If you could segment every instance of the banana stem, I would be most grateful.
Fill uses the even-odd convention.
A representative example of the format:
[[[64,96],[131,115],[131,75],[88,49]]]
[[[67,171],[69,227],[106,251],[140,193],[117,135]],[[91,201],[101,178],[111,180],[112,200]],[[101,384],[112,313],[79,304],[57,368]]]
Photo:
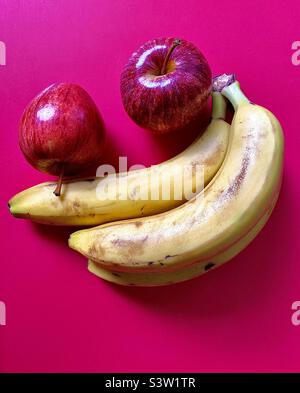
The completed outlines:
[[[60,196],[61,194],[62,183],[64,174],[64,170],[63,169],[59,177],[58,182],[54,191],[53,192],[55,196]]]
[[[234,74],[222,74],[213,78],[213,92],[219,92],[224,96],[229,99],[235,110],[237,109],[238,105],[245,104],[249,104],[250,102],[241,90],[240,87],[239,82],[237,82]]]
[[[239,105],[244,104],[249,104],[250,102],[248,99],[241,90],[239,84],[236,80],[234,83],[230,85],[225,87],[222,91],[222,95],[224,95],[230,101],[234,108],[235,111]]]
[[[226,114],[226,109],[227,105],[225,97],[219,92],[214,91],[212,94],[212,118],[215,119],[221,119],[225,120]]]

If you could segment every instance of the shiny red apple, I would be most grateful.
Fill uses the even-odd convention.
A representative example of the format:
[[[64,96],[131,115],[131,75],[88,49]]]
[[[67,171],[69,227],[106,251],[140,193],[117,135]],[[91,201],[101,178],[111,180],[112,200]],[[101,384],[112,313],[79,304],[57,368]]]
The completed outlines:
[[[20,147],[28,162],[37,169],[44,172],[62,177],[75,175],[99,163],[104,145],[105,133],[103,121],[95,104],[92,99],[85,90],[76,84],[64,83],[50,85],[31,101],[25,110],[21,120],[19,132],[19,141]],[[60,195],[60,186],[54,193]]]
[[[161,38],[148,41],[135,52],[131,56],[121,75],[121,95],[125,109],[130,117],[139,125],[156,133],[165,133],[183,128],[201,116],[205,111],[211,90],[212,78],[210,67],[202,53],[189,41],[170,38]]]

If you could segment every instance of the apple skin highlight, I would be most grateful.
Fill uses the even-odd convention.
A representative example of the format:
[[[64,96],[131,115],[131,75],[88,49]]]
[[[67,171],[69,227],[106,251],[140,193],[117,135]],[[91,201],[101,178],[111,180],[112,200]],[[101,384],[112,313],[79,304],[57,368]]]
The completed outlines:
[[[156,133],[166,133],[184,128],[201,116],[204,112],[211,92],[212,74],[207,61],[201,52],[190,42],[180,39],[180,43],[174,47],[165,68],[165,73],[161,73],[167,55],[169,50],[177,39],[173,38],[159,38],[147,42],[132,54],[121,75],[121,94],[124,107],[129,116],[140,126]]]
[[[19,145],[27,161],[35,168],[46,173],[58,176],[69,176],[76,175],[99,163],[104,146],[105,134],[104,124],[100,114],[93,100],[85,90],[76,84],[64,83],[58,83],[50,86],[44,90],[31,101],[25,110],[22,117],[19,130]]]

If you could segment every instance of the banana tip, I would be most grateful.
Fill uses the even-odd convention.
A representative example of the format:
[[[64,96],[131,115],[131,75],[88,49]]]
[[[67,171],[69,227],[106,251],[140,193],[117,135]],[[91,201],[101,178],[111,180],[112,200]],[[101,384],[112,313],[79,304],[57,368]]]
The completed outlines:
[[[15,217],[20,217],[21,215],[20,210],[19,212],[15,205],[10,202],[12,201],[9,201],[8,204],[8,208],[11,214]]]
[[[76,234],[74,233],[72,233],[69,238],[68,241],[68,246],[72,249],[77,250],[76,243]]]
[[[72,246],[72,240],[73,242],[72,235],[73,234],[71,234],[68,240],[68,245],[70,248],[74,248]]]

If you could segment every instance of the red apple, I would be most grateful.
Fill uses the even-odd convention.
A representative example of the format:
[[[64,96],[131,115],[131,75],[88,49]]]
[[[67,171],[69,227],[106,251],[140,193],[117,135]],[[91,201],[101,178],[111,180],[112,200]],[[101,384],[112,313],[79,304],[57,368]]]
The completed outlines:
[[[211,91],[212,77],[210,68],[204,56],[192,43],[182,40],[171,38],[161,38],[148,41],[135,52],[131,56],[121,75],[121,95],[125,109],[130,117],[140,126],[157,133],[165,133],[186,127],[205,112],[209,96]]]
[[[105,133],[103,121],[95,104],[86,91],[78,85],[66,83],[52,84],[32,100],[26,108],[22,117],[19,132],[19,141],[20,147],[28,162],[38,170],[54,175],[65,176],[71,176],[84,171],[89,167],[97,165],[100,161],[101,154],[104,146]],[[59,195],[60,187],[55,193]]]

